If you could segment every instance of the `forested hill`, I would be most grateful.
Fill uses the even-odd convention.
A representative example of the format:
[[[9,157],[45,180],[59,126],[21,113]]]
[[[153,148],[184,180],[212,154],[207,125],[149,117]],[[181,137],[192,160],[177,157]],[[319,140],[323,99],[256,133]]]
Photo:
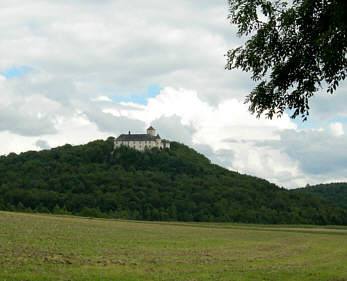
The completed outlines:
[[[30,151],[17,155],[13,153],[0,157],[0,209],[16,211],[63,213],[69,213],[86,216],[150,220],[209,221],[221,221],[265,223],[343,224],[347,224],[347,212],[315,195],[284,190],[262,179],[233,172],[213,164],[205,157],[185,145],[173,142],[171,149],[140,152],[122,146],[113,152],[113,138],[109,138],[105,141],[99,140],[78,146],[67,145],[49,150],[37,152]]]
[[[304,188],[296,189],[294,190],[301,192],[305,192],[315,194],[320,196],[324,198],[329,201],[333,202],[347,210],[347,183],[331,183],[327,184],[321,184],[312,186],[308,186]]]

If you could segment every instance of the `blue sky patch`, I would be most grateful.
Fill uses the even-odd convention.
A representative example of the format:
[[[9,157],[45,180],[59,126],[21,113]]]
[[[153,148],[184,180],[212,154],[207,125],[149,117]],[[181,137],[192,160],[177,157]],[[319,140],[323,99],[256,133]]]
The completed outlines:
[[[303,122],[302,121],[300,118],[293,119],[293,122],[299,127],[297,128],[301,130],[306,129],[318,129],[326,126],[332,123],[337,123],[335,122],[343,123],[347,123],[347,117],[343,116],[337,116],[333,118],[328,121],[325,121],[321,123],[313,119],[312,117],[308,116],[308,117],[307,121]]]
[[[321,127],[319,122],[318,122],[311,117],[310,115],[308,116],[306,121],[302,121],[302,119],[300,115],[298,115],[295,119],[291,119],[298,127],[299,130],[308,129],[318,129]],[[294,110],[288,110],[288,109],[284,112],[289,116],[291,116],[294,112]]]
[[[337,123],[335,122],[343,123],[347,123],[347,117],[345,116],[338,116],[334,117],[335,118],[329,120],[328,122],[329,124],[332,123]]]
[[[13,67],[3,72],[0,73],[8,79],[21,77],[34,70],[32,67],[26,66],[15,66],[17,67]]]
[[[312,117],[308,116],[306,121],[302,121],[302,120],[299,116],[296,118],[291,120],[299,127],[297,128],[301,130],[306,129],[319,129],[321,127],[319,122],[315,121]]]
[[[113,99],[116,102],[133,102],[138,104],[147,105],[148,100],[149,98],[153,98],[157,96],[163,88],[162,88],[157,85],[153,84],[154,85],[150,85],[145,92],[141,93],[135,93],[128,97],[124,97],[114,96]]]

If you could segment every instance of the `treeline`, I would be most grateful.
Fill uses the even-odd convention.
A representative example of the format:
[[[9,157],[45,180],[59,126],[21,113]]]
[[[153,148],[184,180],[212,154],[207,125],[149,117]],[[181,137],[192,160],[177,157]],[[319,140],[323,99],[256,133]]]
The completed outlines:
[[[236,173],[210,163],[207,158],[186,146],[178,143],[172,143],[171,149],[162,150],[154,149],[144,152],[122,147],[113,152],[113,138],[109,137],[106,141],[99,140],[80,146],[67,145],[49,150],[37,152],[30,151],[17,155],[13,153],[0,157],[0,209],[4,210],[78,215],[96,217],[134,219],[143,220],[188,221],[206,221],[260,223],[332,224],[347,224],[347,212],[315,195],[284,190],[262,179]]]
[[[347,210],[347,183],[330,183],[328,184],[320,184],[311,186],[307,186],[304,188],[295,189],[295,191],[310,193],[315,194],[322,197],[331,202],[333,202],[337,205]]]

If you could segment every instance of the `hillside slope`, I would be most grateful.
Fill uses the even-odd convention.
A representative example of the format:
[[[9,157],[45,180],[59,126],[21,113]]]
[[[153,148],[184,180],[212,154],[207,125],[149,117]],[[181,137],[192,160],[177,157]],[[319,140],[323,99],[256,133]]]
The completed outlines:
[[[328,184],[322,184],[311,186],[310,186],[303,188],[295,189],[295,191],[304,192],[315,194],[322,197],[331,202],[333,202],[337,205],[347,210],[347,183],[330,183]]]
[[[122,147],[112,153],[113,137],[105,141],[99,140],[84,145],[76,146],[67,145],[49,150],[37,152],[30,151],[17,155],[13,153],[7,156],[0,156],[0,209],[11,210],[63,213],[69,213],[87,216],[123,218],[146,220],[213,221],[223,221],[265,223],[343,224],[347,224],[347,212],[317,196],[305,193],[294,193],[280,188],[262,179],[233,172],[213,164],[204,156],[184,145],[174,142],[170,150],[154,150],[142,152]]]

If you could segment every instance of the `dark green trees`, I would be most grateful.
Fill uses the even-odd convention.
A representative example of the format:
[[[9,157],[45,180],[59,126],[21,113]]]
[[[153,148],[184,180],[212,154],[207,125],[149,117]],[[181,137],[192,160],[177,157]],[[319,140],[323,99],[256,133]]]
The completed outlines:
[[[19,155],[11,155],[7,157],[0,157],[0,209],[13,211],[46,212],[57,214],[72,214],[85,216],[144,220],[187,221],[202,221],[270,223],[347,224],[347,215],[346,211],[313,195],[295,193],[279,188],[265,180],[232,172],[211,163],[207,158],[184,145],[173,142],[170,150],[153,149],[149,151],[140,152],[123,146],[112,153],[113,143],[111,138],[106,141],[99,140],[80,146],[67,145],[49,150],[37,152],[26,152]]]
[[[293,190],[293,192],[302,192],[315,194],[326,199],[327,200],[331,202],[333,202],[337,205],[345,209],[347,209],[347,183],[330,183],[328,184],[322,184],[310,186]]]

